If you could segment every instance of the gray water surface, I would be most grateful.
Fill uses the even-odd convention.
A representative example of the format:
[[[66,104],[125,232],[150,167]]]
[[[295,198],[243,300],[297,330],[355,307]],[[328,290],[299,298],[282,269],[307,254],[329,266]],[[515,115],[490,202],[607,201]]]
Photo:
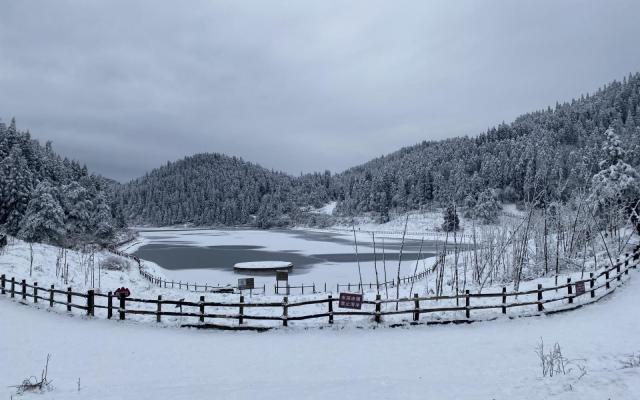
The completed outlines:
[[[375,255],[371,243],[359,242],[359,253],[357,257],[355,253],[322,253],[309,255],[301,254],[295,250],[279,251],[270,251],[261,246],[249,245],[194,246],[184,241],[171,241],[166,243],[155,243],[142,246],[134,254],[138,257],[152,261],[167,269],[173,270],[190,269],[212,269],[233,271],[233,265],[240,262],[261,261],[288,261],[294,264],[293,274],[305,272],[324,263],[336,263],[355,264],[358,260],[362,262],[373,262],[375,257],[381,264],[383,258],[381,245],[381,241],[377,240]],[[412,239],[407,239],[404,245],[402,259],[408,261],[415,261],[420,254],[420,259],[431,257],[435,255],[436,246],[442,247],[442,243],[431,241],[424,241],[422,252],[419,254],[420,240]],[[307,240],[319,242],[326,241],[353,245],[353,242],[344,237],[322,232],[310,232],[294,230],[285,232],[293,236]],[[385,258],[387,262],[397,262],[399,258],[399,252],[401,244],[399,240],[385,240]],[[264,274],[264,272],[250,272],[256,275]]]

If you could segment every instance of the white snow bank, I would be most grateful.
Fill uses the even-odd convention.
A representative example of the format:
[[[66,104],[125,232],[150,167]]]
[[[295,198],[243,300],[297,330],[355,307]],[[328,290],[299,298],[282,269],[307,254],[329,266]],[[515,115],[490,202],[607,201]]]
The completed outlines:
[[[9,399],[15,389],[9,388],[31,375],[39,375],[47,354],[51,354],[49,375],[55,390],[41,395],[24,395],[25,399],[182,399],[192,400],[218,398],[279,400],[287,398],[322,399],[478,399],[636,399],[640,389],[640,368],[622,369],[620,364],[631,352],[640,352],[640,326],[635,309],[640,302],[640,281],[635,276],[608,299],[574,312],[543,317],[454,326],[424,326],[394,329],[365,329],[283,330],[267,333],[199,331],[170,328],[162,329],[129,321],[121,322],[63,316],[23,306],[0,296],[0,398]],[[565,356],[571,359],[583,359],[588,374],[580,379],[574,374],[543,379],[534,349],[541,337],[547,346],[559,343]]]
[[[253,262],[246,262],[238,263],[234,264],[234,269],[241,270],[266,270],[287,269],[292,268],[293,264],[291,262],[283,261],[257,261]]]

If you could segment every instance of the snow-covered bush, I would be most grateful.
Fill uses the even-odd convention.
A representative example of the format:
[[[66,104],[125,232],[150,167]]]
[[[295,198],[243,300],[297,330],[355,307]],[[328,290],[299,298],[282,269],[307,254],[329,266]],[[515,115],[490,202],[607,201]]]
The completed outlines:
[[[126,271],[130,269],[130,264],[128,260],[124,258],[116,256],[109,256],[100,262],[101,268],[105,270]]]
[[[459,218],[456,210],[455,205],[451,204],[445,208],[443,213],[443,217],[444,221],[442,225],[442,229],[448,232],[457,231],[459,228]]]

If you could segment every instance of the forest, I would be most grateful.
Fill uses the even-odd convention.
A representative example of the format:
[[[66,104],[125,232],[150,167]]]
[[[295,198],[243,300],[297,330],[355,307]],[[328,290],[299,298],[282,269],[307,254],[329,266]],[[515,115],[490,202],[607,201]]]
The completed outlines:
[[[543,110],[522,115],[510,124],[503,123],[474,137],[463,137],[437,141],[425,141],[336,174],[327,171],[294,177],[220,154],[201,154],[170,163],[126,184],[116,187],[115,200],[130,222],[163,225],[190,223],[198,225],[226,225],[251,224],[260,227],[282,226],[292,224],[327,224],[326,218],[308,213],[309,208],[319,207],[330,201],[338,201],[334,215],[346,217],[369,214],[381,222],[387,221],[390,214],[436,206],[440,207],[454,204],[469,215],[475,215],[483,222],[492,222],[500,203],[526,203],[538,199],[539,206],[556,202],[565,203],[592,190],[594,176],[619,160],[632,169],[640,165],[640,72],[608,84],[596,92]],[[618,152],[613,161],[608,141],[613,141]]]
[[[37,141],[32,139],[29,132],[17,131],[15,119],[8,126],[0,121],[0,230],[30,242],[45,242],[67,246],[71,246],[80,243],[109,243],[118,229],[125,225],[123,215],[116,212],[118,205],[112,205],[110,185],[106,179],[89,173],[86,167],[58,155],[53,151],[50,141],[43,146]]]
[[[18,131],[14,119],[8,126],[0,122],[0,225],[2,230],[27,240],[60,243],[82,241],[108,241],[118,229],[128,224],[159,225],[187,224],[213,226],[247,225],[262,228],[295,225],[327,225],[338,219],[366,215],[385,223],[391,214],[434,207],[454,208],[483,224],[495,222],[502,203],[528,204],[552,213],[559,205],[577,207],[585,201],[605,213],[607,206],[615,203],[628,211],[635,207],[638,183],[636,169],[640,163],[640,72],[606,85],[596,92],[546,109],[522,115],[510,124],[503,123],[480,134],[438,141],[424,141],[336,174],[327,171],[295,176],[267,169],[239,158],[216,153],[198,154],[159,167],[138,178],[123,184],[89,173],[86,167],[57,155],[49,142],[42,146],[27,132]],[[331,201],[338,202],[332,217],[311,212]]]

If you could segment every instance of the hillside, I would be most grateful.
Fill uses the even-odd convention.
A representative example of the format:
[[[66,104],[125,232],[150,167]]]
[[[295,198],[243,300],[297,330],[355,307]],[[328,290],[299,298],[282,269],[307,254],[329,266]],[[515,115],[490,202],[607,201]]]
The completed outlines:
[[[37,141],[32,139],[28,131],[23,133],[17,129],[13,119],[8,127],[0,121],[0,233],[4,231],[29,241],[71,245],[78,242],[95,241],[109,241],[124,222],[119,216],[116,209],[111,207],[106,181],[101,177],[90,174],[87,168],[74,161],[63,159],[53,151],[51,143],[47,143],[43,146]]]
[[[640,72],[607,85],[595,92],[545,110],[522,115],[510,124],[503,123],[475,137],[464,137],[438,141],[425,141],[355,167],[336,175],[325,172],[294,177],[234,158],[219,154],[199,154],[158,168],[143,177],[121,186],[116,191],[116,203],[122,207],[130,223],[164,225],[188,223],[199,225],[225,225],[252,224],[260,227],[279,226],[294,223],[319,223],[327,220],[301,211],[310,207],[319,207],[330,201],[338,201],[334,215],[353,216],[371,212],[381,222],[388,221],[390,212],[400,212],[454,203],[467,209],[482,207],[491,201],[524,202],[537,198],[546,204],[555,201],[566,203],[578,194],[590,191],[592,177],[601,170],[601,163],[609,157],[603,147],[606,130],[610,128],[620,142],[620,159],[633,167],[640,165]]]
[[[285,224],[289,221],[281,216],[292,213],[301,202],[298,193],[303,186],[301,182],[283,173],[271,171],[241,159],[220,154],[198,154],[175,162],[171,162],[125,185],[115,187],[115,198],[117,203],[121,205],[129,222],[139,224],[166,225],[188,223],[199,225],[226,225],[253,224],[264,227]],[[323,195],[312,198],[320,205],[328,199]]]
[[[475,137],[465,137],[439,141],[426,141],[345,171],[334,178],[334,184],[338,189],[338,212],[349,215],[372,211],[385,220],[391,210],[413,210],[432,203],[446,204],[452,201],[461,206],[474,206],[483,192],[506,202],[527,201],[539,196],[549,201],[567,201],[579,191],[589,191],[591,179],[600,169],[600,162],[607,158],[603,145],[606,130],[611,127],[618,136],[625,151],[623,160],[634,167],[640,165],[640,72],[618,82],[612,82],[596,92],[545,110],[522,115],[510,124],[501,124]]]

